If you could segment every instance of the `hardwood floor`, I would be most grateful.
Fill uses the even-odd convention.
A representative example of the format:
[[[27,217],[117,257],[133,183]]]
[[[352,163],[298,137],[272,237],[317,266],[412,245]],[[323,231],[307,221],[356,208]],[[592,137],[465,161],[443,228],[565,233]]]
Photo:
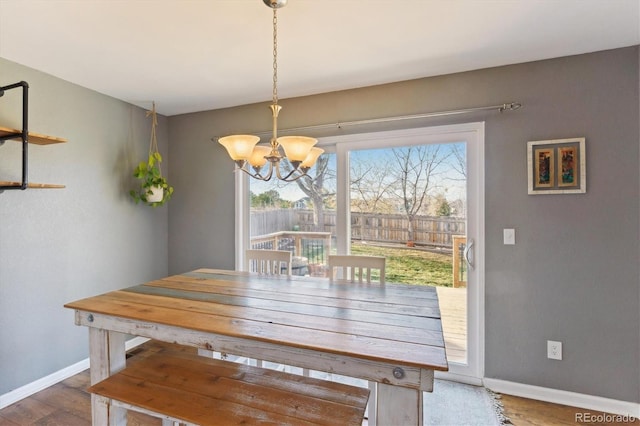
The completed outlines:
[[[522,426],[536,426],[559,425],[557,426],[584,424],[585,425],[640,425],[640,420],[636,419],[633,422],[622,419],[616,419],[616,415],[607,415],[601,412],[571,407],[507,395],[503,394],[501,398],[505,409],[505,415],[510,418],[513,425]]]
[[[54,425],[65,426],[74,426],[91,425],[91,396],[85,389],[89,387],[90,381],[89,371],[86,370],[18,402],[0,410],[0,426]],[[167,349],[171,346],[175,350],[187,350],[195,352],[194,348],[187,348],[154,341],[150,341],[128,352],[129,363],[133,361],[138,357],[146,356]],[[128,411],[128,424],[133,426],[162,425],[162,420],[139,413]]]
[[[87,370],[7,407],[0,411],[0,425],[5,426],[49,425],[72,426],[91,425],[90,395],[84,390],[89,386],[89,374]],[[587,424],[592,425],[621,425],[621,422],[576,421],[576,414],[582,415],[584,420],[588,414],[596,419],[603,414],[596,412],[506,395],[502,396],[506,416],[510,418],[514,426],[542,426]],[[196,351],[193,349],[151,341],[131,351],[128,355],[130,362],[134,362],[137,357],[142,357],[170,348],[174,350]],[[138,413],[128,412],[128,424],[136,426],[161,425],[161,420]],[[634,422],[625,424],[640,426],[640,420]]]

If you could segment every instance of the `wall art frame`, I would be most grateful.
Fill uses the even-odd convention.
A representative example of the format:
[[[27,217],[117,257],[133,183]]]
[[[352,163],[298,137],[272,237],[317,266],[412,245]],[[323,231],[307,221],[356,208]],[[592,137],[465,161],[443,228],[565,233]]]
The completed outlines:
[[[527,146],[528,195],[554,194],[577,194],[586,192],[586,162],[585,137],[537,141],[528,141]]]

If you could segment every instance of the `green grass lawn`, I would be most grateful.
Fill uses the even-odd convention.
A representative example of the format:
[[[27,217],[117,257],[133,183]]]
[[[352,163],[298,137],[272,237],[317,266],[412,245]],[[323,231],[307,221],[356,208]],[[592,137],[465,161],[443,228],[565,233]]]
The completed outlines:
[[[448,254],[435,253],[423,250],[400,247],[387,247],[364,244],[353,242],[351,248],[351,253],[357,255],[366,255],[383,256],[387,258],[386,269],[386,281],[419,285],[426,285],[452,287],[453,280],[452,271],[452,256]]]

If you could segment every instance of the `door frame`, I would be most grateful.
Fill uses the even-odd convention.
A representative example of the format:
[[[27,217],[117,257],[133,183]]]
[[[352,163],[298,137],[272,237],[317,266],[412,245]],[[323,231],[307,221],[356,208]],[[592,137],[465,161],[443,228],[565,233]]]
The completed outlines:
[[[336,211],[336,235],[351,235],[349,213],[349,154],[350,150],[385,148],[395,144],[399,146],[418,145],[433,143],[467,142],[467,241],[474,241],[471,257],[474,265],[474,269],[468,268],[467,305],[467,364],[450,363],[448,373],[437,372],[435,376],[481,386],[484,375],[485,331],[484,280],[485,276],[485,218],[484,187],[485,183],[484,150],[485,122],[473,122],[467,123],[345,135],[320,138],[318,144],[327,148],[335,147],[336,157],[336,184],[337,188]],[[241,270],[244,263],[244,251],[249,245],[249,212],[248,177],[244,173],[236,172],[236,269]],[[337,254],[347,254],[349,244],[346,238],[338,238],[336,244]]]
[[[474,269],[469,271],[469,281],[474,283],[467,287],[467,364],[450,363],[449,373],[437,373],[438,377],[479,385],[484,375],[484,275],[484,226],[485,222],[484,189],[484,140],[485,128],[484,122],[414,128],[400,130],[366,133],[323,138],[321,142],[336,146],[337,187],[336,222],[336,235],[350,235],[351,231],[348,217],[349,201],[349,150],[385,148],[395,144],[402,146],[441,143],[467,142],[467,172],[471,179],[467,179],[467,240],[475,242],[471,253]],[[336,244],[338,254],[347,254],[349,243],[346,239],[338,238]]]

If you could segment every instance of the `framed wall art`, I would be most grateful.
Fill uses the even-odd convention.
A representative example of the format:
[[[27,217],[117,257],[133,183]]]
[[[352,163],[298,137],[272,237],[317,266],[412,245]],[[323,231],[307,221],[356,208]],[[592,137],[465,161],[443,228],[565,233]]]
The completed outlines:
[[[541,141],[528,141],[527,146],[528,194],[532,195],[545,194],[563,194],[586,193],[585,138],[562,139]]]

